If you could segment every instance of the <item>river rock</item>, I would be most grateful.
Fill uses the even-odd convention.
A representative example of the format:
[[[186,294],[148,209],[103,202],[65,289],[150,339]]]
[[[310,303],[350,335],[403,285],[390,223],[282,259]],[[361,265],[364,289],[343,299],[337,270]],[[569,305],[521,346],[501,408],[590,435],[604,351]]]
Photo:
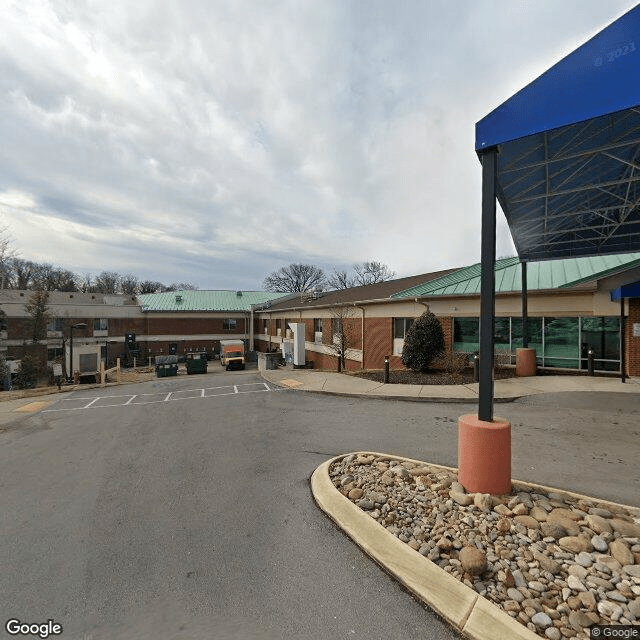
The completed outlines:
[[[496,528],[499,532],[504,533],[509,532],[511,529],[512,524],[510,519],[508,518],[502,518],[496,523]]]
[[[539,612],[534,614],[531,618],[531,622],[538,627],[545,629],[553,624],[552,620],[549,615],[543,612]]]
[[[451,490],[449,494],[450,498],[458,504],[462,506],[468,506],[474,503],[474,499],[473,495],[462,493],[456,492]]]
[[[473,502],[476,507],[482,510],[490,510],[493,505],[493,501],[490,494],[478,493],[474,495]]]
[[[363,498],[357,502],[357,504],[361,509],[366,510],[373,510],[375,505],[374,505],[373,501],[372,501],[367,498]]]
[[[568,587],[575,591],[583,592],[588,590],[587,589],[580,579],[574,575],[569,575],[567,579],[567,583]]]
[[[622,607],[618,604],[608,600],[601,600],[597,605],[597,609],[600,614],[607,617],[607,618],[611,618],[617,615],[619,617],[622,613]]]
[[[524,600],[524,596],[521,591],[517,589],[512,587],[512,588],[507,589],[507,596],[512,600],[516,602],[520,603]]]
[[[580,611],[572,611],[569,615],[569,624],[577,631],[581,631],[585,628],[591,627],[594,623],[592,619],[585,613]]]
[[[630,576],[635,578],[640,579],[640,565],[636,564],[632,565],[626,565],[622,568],[625,573]]]
[[[589,514],[585,517],[585,521],[588,527],[597,534],[606,533],[610,533],[612,530],[610,523],[611,521],[603,517],[596,515]]]
[[[463,571],[472,575],[480,575],[487,569],[487,558],[485,553],[474,546],[466,546],[460,550],[458,560],[459,558]]]
[[[608,551],[608,543],[600,535],[596,535],[591,538],[591,543],[595,550],[600,552],[604,552]]]
[[[511,516],[513,515],[512,511],[505,505],[503,504],[499,504],[495,506],[493,510],[500,515],[505,516]]]
[[[623,541],[616,539],[611,542],[609,546],[610,552],[614,559],[616,559],[622,566],[634,564],[634,557],[628,546]]]
[[[530,516],[533,517],[540,522],[543,522],[547,520],[547,512],[539,506],[534,506],[529,513]]]
[[[558,540],[563,537],[567,536],[567,529],[559,523],[555,522],[540,522],[540,529],[544,537],[552,537]]]
[[[539,529],[540,524],[537,520],[529,515],[517,515],[514,517],[514,521],[525,526],[528,529]]]
[[[625,537],[640,537],[640,525],[621,519],[615,518],[611,520],[611,527],[620,534]]]
[[[581,552],[590,551],[592,550],[591,544],[588,539],[578,536],[571,536],[560,538],[558,542],[562,548],[577,554]]]
[[[564,508],[554,508],[547,516],[547,521],[556,521],[559,519],[568,519],[574,521],[580,520],[580,515],[572,510]]]
[[[361,488],[354,488],[350,490],[348,494],[348,498],[353,501],[357,501],[358,500],[362,497],[364,492]]]

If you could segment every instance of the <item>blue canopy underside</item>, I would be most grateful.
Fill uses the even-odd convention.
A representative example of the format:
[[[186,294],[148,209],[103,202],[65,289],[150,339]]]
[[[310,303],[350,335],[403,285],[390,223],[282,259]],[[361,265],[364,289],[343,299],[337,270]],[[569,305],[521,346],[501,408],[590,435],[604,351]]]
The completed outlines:
[[[640,8],[639,4],[478,122],[476,126],[476,150],[480,155],[484,149],[497,148],[497,197],[507,218],[518,254],[522,260],[531,261],[640,251]]]
[[[640,282],[633,283],[627,284],[611,291],[611,300],[616,301],[627,298],[636,298],[640,297]]]

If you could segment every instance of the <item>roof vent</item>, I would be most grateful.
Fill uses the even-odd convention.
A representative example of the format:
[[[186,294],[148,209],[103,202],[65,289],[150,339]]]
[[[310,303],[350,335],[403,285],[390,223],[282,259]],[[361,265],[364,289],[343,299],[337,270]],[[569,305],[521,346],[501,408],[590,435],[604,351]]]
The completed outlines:
[[[236,292],[237,297],[242,297],[243,293],[243,292],[239,290],[239,291]]]
[[[182,299],[182,295],[176,295],[175,298],[176,303],[182,303],[183,297]]]

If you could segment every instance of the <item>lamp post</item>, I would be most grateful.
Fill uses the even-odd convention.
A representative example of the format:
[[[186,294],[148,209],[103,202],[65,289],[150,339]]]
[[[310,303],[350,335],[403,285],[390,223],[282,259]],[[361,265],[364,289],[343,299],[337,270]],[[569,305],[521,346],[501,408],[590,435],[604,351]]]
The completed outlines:
[[[83,329],[87,327],[87,324],[82,322],[71,325],[70,330],[70,361],[69,374],[68,381],[74,383],[73,358],[73,329]]]

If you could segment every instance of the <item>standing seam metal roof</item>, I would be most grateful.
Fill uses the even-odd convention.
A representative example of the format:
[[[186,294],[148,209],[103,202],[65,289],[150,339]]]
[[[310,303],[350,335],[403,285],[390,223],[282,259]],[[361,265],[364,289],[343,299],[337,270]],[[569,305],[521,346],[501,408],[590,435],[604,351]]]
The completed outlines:
[[[616,272],[640,266],[640,253],[609,255],[527,263],[527,290],[546,290],[569,287],[601,278]],[[440,278],[394,294],[392,298],[402,298],[420,296],[462,295],[480,295],[480,262]],[[521,291],[521,264],[518,257],[499,260],[495,264],[496,282],[495,291],[503,293]]]
[[[275,300],[287,294],[256,291],[211,290],[183,290],[148,294],[142,294],[137,297],[143,312],[171,312],[178,311],[182,312],[189,311],[201,312],[210,311],[249,311],[252,304],[261,304],[271,300]]]

